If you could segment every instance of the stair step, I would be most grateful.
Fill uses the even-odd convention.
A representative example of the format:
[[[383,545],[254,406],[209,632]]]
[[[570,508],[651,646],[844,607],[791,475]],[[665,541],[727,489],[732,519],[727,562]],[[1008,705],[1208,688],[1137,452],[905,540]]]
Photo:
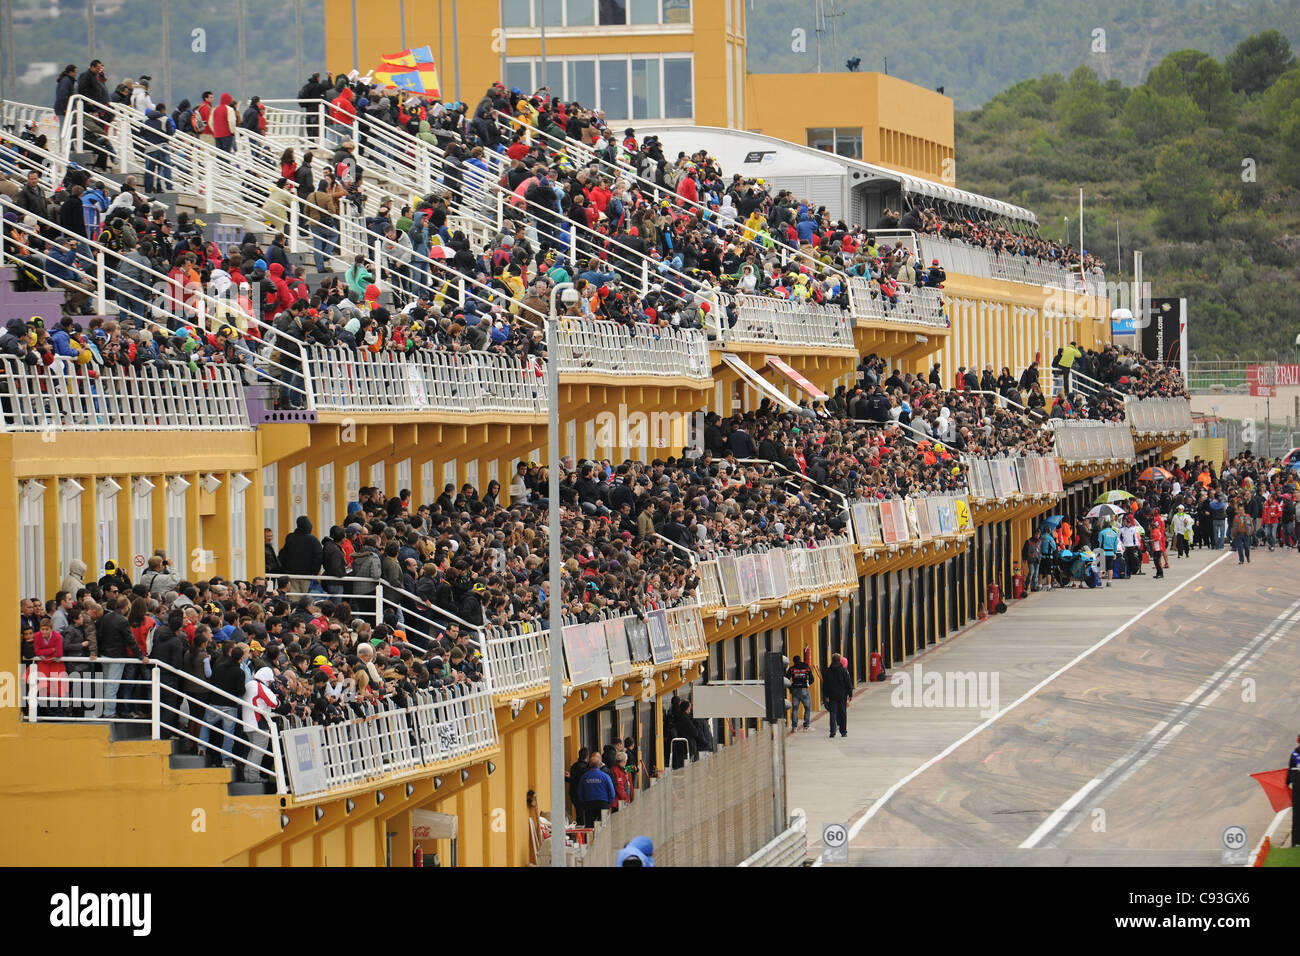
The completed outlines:
[[[233,797],[244,796],[258,796],[274,792],[273,786],[265,782],[251,783],[239,781],[227,785],[228,795]]]
[[[110,724],[110,740],[115,741],[148,739],[150,735],[150,727],[147,722],[137,723],[127,723],[115,722]]]
[[[207,765],[205,758],[197,755],[185,754],[173,754],[169,756],[169,766],[173,769],[205,769]]]

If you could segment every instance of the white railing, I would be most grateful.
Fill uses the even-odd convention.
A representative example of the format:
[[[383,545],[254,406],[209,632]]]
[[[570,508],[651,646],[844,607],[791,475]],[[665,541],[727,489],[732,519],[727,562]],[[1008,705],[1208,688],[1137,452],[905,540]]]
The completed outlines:
[[[1125,402],[1126,420],[1136,434],[1173,434],[1190,433],[1193,426],[1189,399],[1181,398],[1138,398],[1126,395]]]
[[[0,428],[5,431],[191,430],[244,430],[250,428],[240,377],[234,367],[210,364],[195,372],[182,363],[170,363],[164,370],[151,363],[140,368],[84,366],[61,356],[50,365],[29,366],[13,355],[0,355],[3,377],[0,381]]]
[[[1135,461],[1136,455],[1132,429],[1127,422],[1103,422],[1049,419],[1048,425],[1053,430],[1057,457],[1066,462],[1094,462]]]
[[[89,723],[144,728],[147,738],[160,741],[165,733],[209,749],[242,768],[246,778],[266,776],[273,781],[278,794],[288,793],[282,762],[276,716],[264,714],[268,729],[262,731],[257,723],[243,720],[243,700],[156,659],[143,664],[138,658],[91,658],[69,656],[56,659],[43,675],[38,665],[32,664],[21,684],[23,721],[34,723]],[[123,664],[122,676],[116,681],[108,681],[103,667]],[[118,713],[143,707],[148,714],[131,718]],[[75,672],[53,671],[54,665],[74,664]],[[139,668],[145,668],[145,677],[124,677],[126,673],[140,674]],[[234,715],[220,713],[214,708],[233,708]],[[114,708],[114,716],[105,715],[109,704]],[[205,729],[210,740],[203,741]],[[245,754],[234,752],[243,747]]]
[[[455,685],[414,694],[412,705],[403,708],[390,701],[366,707],[366,715],[330,725],[306,725],[294,719],[284,720],[280,747],[287,756],[287,776],[291,793],[300,798],[356,786],[381,778],[401,776],[434,765],[471,756],[496,747],[498,739],[492,695],[485,685]]]
[[[1068,268],[1056,262],[1008,252],[997,254],[983,247],[920,233],[917,237],[922,262],[926,264],[937,258],[946,272],[983,278],[1000,279],[1040,286],[1050,286],[1103,297],[1106,293],[1104,276],[1093,275],[1081,277],[1078,270]]]
[[[877,290],[873,290],[871,280],[865,277],[851,277],[849,281],[854,319],[919,324],[945,329],[951,325],[943,305],[941,289],[917,286],[902,286],[893,304]]]
[[[1004,500],[1018,495],[1038,496],[1063,494],[1063,488],[1058,459],[1050,456],[1021,455],[992,458],[975,458],[967,456],[963,458],[971,498],[975,500]]]
[[[903,545],[916,546],[933,539],[957,535],[971,527],[969,497],[963,489],[953,489],[953,493],[936,495],[854,500],[851,505],[855,537],[860,547],[869,549],[882,546],[894,550]]]
[[[19,135],[0,128],[0,172],[21,181],[25,180],[28,172],[37,172],[48,195],[62,182],[67,165],[64,159],[48,149],[42,149],[34,144],[20,139]]]
[[[23,103],[10,100],[0,101],[0,127],[11,129],[16,133],[20,132],[24,123],[30,120],[38,124],[38,129],[44,125],[47,135],[52,124],[57,125],[57,119],[52,108]]]
[[[488,628],[485,633],[484,658],[493,673],[492,691],[498,695],[543,688],[548,684],[550,671],[549,630],[538,629],[528,623],[506,627]]]
[[[1092,377],[1073,369],[1065,369],[1055,367],[1051,369],[1051,394],[1059,394],[1065,391],[1065,381],[1067,372],[1069,379],[1069,392],[1082,394],[1091,400],[1099,396],[1125,398],[1124,394]]]
[[[558,361],[561,373],[581,374],[586,373],[675,376],[703,380],[712,377],[706,337],[701,331],[656,327],[642,321],[629,326],[613,322],[562,318],[559,333]]]
[[[736,554],[724,554],[701,561],[696,570],[700,579],[699,596],[700,608],[707,610],[748,606],[760,601],[791,598],[857,587],[857,572],[853,545],[842,535],[815,548],[794,546]]]
[[[316,345],[308,350],[307,367],[314,386],[315,408],[322,411],[364,412],[439,411],[471,413],[494,412],[537,415],[546,413],[546,373],[543,365],[488,353],[421,351],[406,355],[382,352],[378,353]]]
[[[856,349],[848,314],[837,306],[748,295],[737,295],[733,298],[739,315],[736,324],[730,328],[720,327],[723,341],[799,347],[812,347]],[[732,297],[719,293],[716,297],[724,307],[733,301]],[[720,315],[717,322],[724,323]]]

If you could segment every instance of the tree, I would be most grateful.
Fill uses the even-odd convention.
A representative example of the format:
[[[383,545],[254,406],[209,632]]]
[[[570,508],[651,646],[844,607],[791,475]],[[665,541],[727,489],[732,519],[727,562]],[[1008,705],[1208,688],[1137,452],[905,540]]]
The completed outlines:
[[[1060,110],[1061,120],[1066,131],[1075,135],[1093,137],[1100,136],[1104,131],[1110,115],[1103,90],[1094,71],[1086,67],[1080,67],[1072,74]]]
[[[1161,96],[1144,85],[1133,90],[1126,101],[1121,117],[1122,124],[1131,131],[1141,145],[1147,145],[1173,137],[1187,136],[1204,124],[1204,117],[1192,99],[1184,93],[1173,96]]]
[[[1225,62],[1234,92],[1259,93],[1269,88],[1273,82],[1294,64],[1295,60],[1289,41],[1277,30],[1268,30],[1242,40]]]
[[[1161,148],[1157,156],[1154,174],[1147,180],[1147,191],[1156,207],[1155,224],[1158,233],[1167,238],[1196,241],[1211,238],[1215,215],[1211,204],[1215,183],[1209,167],[1207,150],[1194,138],[1188,137]]]

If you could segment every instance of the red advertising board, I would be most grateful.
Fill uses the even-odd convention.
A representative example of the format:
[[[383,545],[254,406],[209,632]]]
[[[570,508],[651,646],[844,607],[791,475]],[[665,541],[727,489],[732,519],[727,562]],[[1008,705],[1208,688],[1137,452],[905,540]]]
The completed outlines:
[[[1252,397],[1277,397],[1277,386],[1300,386],[1300,365],[1289,364],[1264,365],[1249,365],[1247,369],[1247,379]]]

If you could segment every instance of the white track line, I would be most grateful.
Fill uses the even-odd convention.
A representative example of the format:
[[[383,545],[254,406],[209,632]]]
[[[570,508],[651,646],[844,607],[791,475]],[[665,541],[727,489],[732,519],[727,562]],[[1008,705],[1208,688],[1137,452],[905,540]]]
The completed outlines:
[[[1101,773],[1077,791],[1056,810],[1020,845],[1019,849],[1029,849],[1040,845],[1056,830],[1061,829],[1046,846],[1054,846],[1072,831],[1078,820],[1064,826],[1068,818],[1084,800],[1089,798],[1102,799],[1164,749],[1198,715],[1210,706],[1231,683],[1276,641],[1287,633],[1300,615],[1300,599],[1276,618],[1215,673],[1208,678],[1156,725],[1136,744]]]
[[[1160,605],[1235,553],[1229,552],[1221,556],[1137,614],[1033,687],[1019,698],[973,729],[892,785],[849,829],[849,843],[859,834],[866,824],[901,788],[964,744],[992,725],[1001,717],[1035,695],[1050,683],[1101,648]],[[819,855],[813,866],[823,866],[823,857]]]

